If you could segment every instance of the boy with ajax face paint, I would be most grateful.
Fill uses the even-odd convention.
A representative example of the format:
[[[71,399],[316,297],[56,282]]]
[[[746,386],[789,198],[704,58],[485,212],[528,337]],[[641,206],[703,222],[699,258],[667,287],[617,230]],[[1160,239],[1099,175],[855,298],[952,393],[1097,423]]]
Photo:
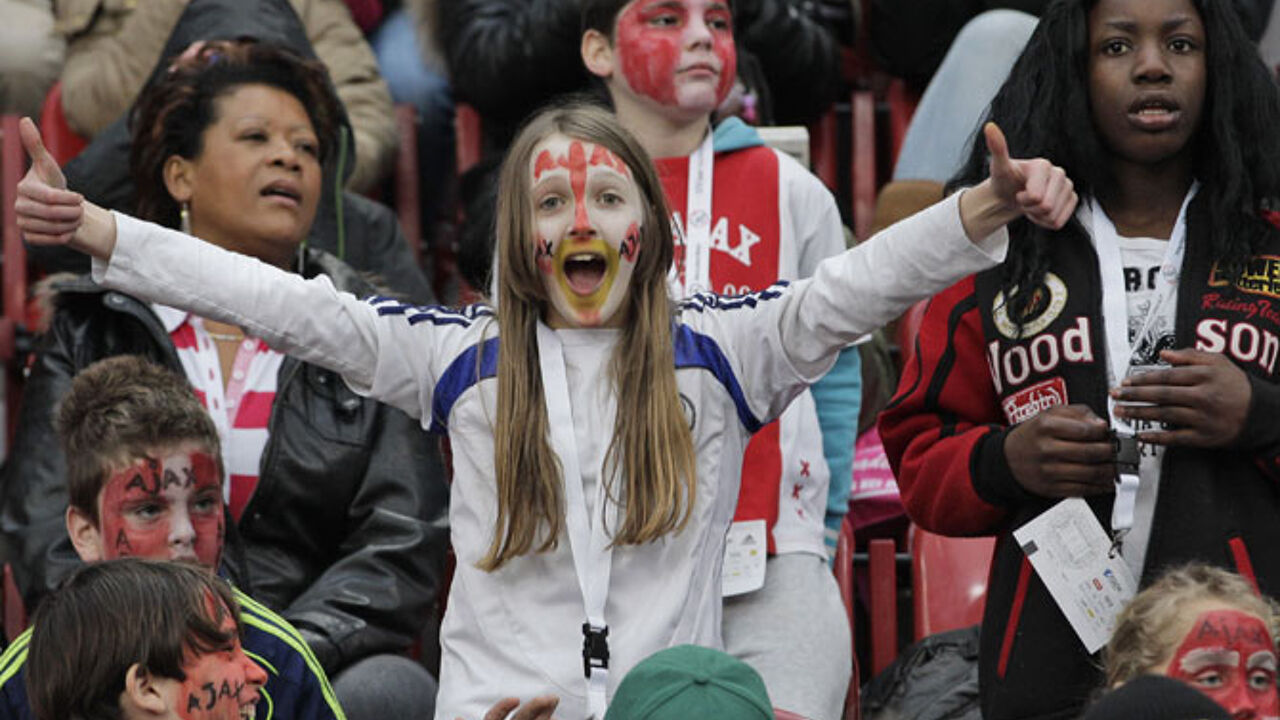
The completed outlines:
[[[64,720],[68,718],[118,718],[122,720],[249,720],[258,706],[272,704],[262,690],[268,676],[241,645],[235,594],[225,582],[196,566],[127,558],[84,566],[38,608],[29,638],[27,685],[38,720]]]
[[[737,77],[732,11],[726,0],[594,0],[585,4],[581,55],[588,70],[604,81],[620,123],[634,134],[654,159],[671,210],[676,244],[673,275],[677,298],[705,291],[737,295],[811,275],[820,261],[845,250],[843,229],[834,200],[819,180],[791,157],[766,146],[752,127],[732,117],[711,128],[711,115],[729,93]],[[775,705],[816,719],[839,718],[851,668],[849,632],[836,586],[823,559],[837,534],[847,505],[852,456],[860,404],[860,365],[857,350],[849,348],[826,377],[796,399],[780,419],[754,434],[743,459],[736,522],[765,521],[769,553],[762,589],[725,599],[724,638],[727,650],[751,663],[763,676]]]
[[[1118,618],[1115,631],[1105,652],[1107,685],[1113,689],[1145,674],[1165,675],[1191,685],[1226,709],[1235,720],[1250,720],[1280,717],[1280,698],[1276,687],[1277,655],[1273,632],[1279,617],[1270,601],[1258,595],[1255,587],[1238,574],[1196,563],[1170,570],[1132,600]]]
[[[131,556],[188,563],[210,574],[219,566],[225,535],[225,516],[218,434],[211,420],[182,378],[137,356],[116,356],[93,364],[77,375],[59,407],[58,424],[68,462],[67,479],[70,504],[66,512],[67,531],[79,556],[87,564]],[[261,718],[345,718],[321,667],[291,624],[238,590],[233,590],[246,649],[269,670],[262,693],[269,701],[259,705]],[[31,632],[21,634],[0,658],[0,718],[25,719],[32,717],[23,679]]]

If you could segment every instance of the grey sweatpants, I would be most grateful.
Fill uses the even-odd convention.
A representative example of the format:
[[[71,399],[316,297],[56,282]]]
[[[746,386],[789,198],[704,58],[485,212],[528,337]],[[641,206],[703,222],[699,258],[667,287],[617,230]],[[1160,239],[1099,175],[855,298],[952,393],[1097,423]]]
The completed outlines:
[[[824,558],[805,553],[792,553],[768,558],[765,586],[755,592],[724,599],[723,635],[726,651],[751,665],[762,676],[774,707],[796,713],[812,720],[840,720],[852,666],[850,629],[834,576]]]

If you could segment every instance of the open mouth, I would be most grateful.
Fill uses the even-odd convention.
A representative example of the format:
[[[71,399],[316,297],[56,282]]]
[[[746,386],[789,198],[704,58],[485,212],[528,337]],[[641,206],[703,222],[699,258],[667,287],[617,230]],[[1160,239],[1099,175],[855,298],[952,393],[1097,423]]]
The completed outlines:
[[[570,289],[576,294],[584,296],[589,295],[597,290],[603,282],[607,268],[607,263],[605,257],[598,253],[581,252],[572,254],[565,258],[563,265],[563,274]]]
[[[257,700],[240,705],[239,710],[239,716],[241,720],[251,720],[255,717],[256,711]]]
[[[1181,111],[1177,103],[1170,98],[1162,96],[1147,96],[1139,99],[1129,106],[1128,115],[1131,122],[1142,130],[1155,131],[1163,130],[1173,125],[1179,120]]]
[[[264,197],[279,198],[289,201],[296,205],[301,203],[301,193],[295,183],[287,181],[277,181],[269,184],[260,190],[260,195]]]

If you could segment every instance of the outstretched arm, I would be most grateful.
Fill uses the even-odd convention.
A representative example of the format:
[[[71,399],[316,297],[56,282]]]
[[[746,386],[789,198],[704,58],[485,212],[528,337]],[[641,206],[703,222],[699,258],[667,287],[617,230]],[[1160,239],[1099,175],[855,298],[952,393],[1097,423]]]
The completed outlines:
[[[341,374],[353,389],[420,417],[430,405],[437,360],[450,359],[473,339],[469,330],[474,313],[451,313],[435,308],[413,308],[388,300],[362,301],[337,289],[326,276],[308,279],[159,226],[102,210],[66,188],[60,170],[45,150],[31,121],[22,121],[22,140],[34,164],[19,185],[15,206],[25,238],[32,244],[69,246],[94,257],[94,279],[105,286],[121,290],[143,300],[178,307],[209,318],[238,325],[280,351]],[[426,322],[447,313],[451,322]]]
[[[930,297],[972,273],[982,271],[1003,260],[1008,240],[1006,225],[1020,216],[1046,228],[1061,228],[1074,212],[1078,199],[1065,172],[1045,159],[1018,160],[1010,157],[1005,139],[998,127],[990,123],[983,129],[992,154],[990,175],[986,180],[886,229],[860,245],[821,264],[810,283],[796,283],[796,301],[789,303],[780,320],[783,343],[793,364],[806,376],[818,376],[829,366],[837,349],[895,318],[916,302]]]
[[[884,230],[859,246],[821,262],[812,278],[795,282],[790,288],[775,287],[742,299],[698,297],[685,304],[686,320],[698,333],[709,333],[732,345],[740,366],[734,370],[748,388],[755,418],[762,421],[776,417],[803,385],[813,382],[829,369],[840,349],[898,316],[916,302],[930,297],[969,275],[986,270],[1003,260],[1009,239],[1005,225],[1019,216],[1050,228],[1060,228],[1073,214],[1078,199],[1064,171],[1043,159],[1023,160],[1010,158],[1002,133],[993,124],[984,129],[992,152],[990,178]],[[775,329],[762,338],[762,323]],[[767,353],[759,352],[762,339],[770,346]]]

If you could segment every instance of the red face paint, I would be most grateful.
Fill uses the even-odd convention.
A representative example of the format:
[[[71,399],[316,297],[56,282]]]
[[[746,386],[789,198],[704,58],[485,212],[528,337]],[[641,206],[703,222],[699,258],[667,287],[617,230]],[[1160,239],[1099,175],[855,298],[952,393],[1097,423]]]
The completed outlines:
[[[588,167],[594,166],[610,168],[629,178],[631,170],[615,153],[599,145],[594,145],[589,161],[582,141],[572,139],[567,155],[555,157],[545,149],[536,156],[533,181],[537,182],[546,171],[563,168],[568,170],[571,190],[573,195],[575,212],[572,233],[590,232],[590,224],[586,191]],[[545,246],[547,257],[553,254],[551,243],[544,238],[539,238],[539,254]]]
[[[594,145],[589,162],[589,166],[600,166],[612,168],[615,171],[627,177],[631,176],[630,168],[623,162],[621,158],[607,148],[601,145]]]
[[[619,254],[628,262],[635,263],[640,251],[640,246],[639,227],[638,223],[632,223],[629,227],[619,249]]]
[[[218,565],[225,532],[222,493],[222,480],[213,457],[204,452],[181,452],[158,458],[144,458],[111,476],[100,491],[99,516],[104,559],[131,556],[159,559],[196,561],[212,569]]]
[[[533,253],[548,295],[547,321],[554,327],[595,326],[613,322],[626,297],[637,254],[644,206],[631,169],[618,154],[593,143],[557,134],[543,140],[535,149],[530,165],[534,211]]]
[[[720,0],[636,0],[621,13],[617,21],[616,42],[621,58],[621,72],[633,90],[664,105],[681,105],[679,83],[717,72],[714,99],[717,106],[728,95],[736,78],[736,56],[729,7]]]
[[[235,620],[225,608],[220,608],[226,615],[221,628],[233,635],[228,647],[200,654],[187,650],[182,669],[187,678],[180,685],[178,715],[185,720],[239,720],[243,715],[251,717],[260,695],[259,690],[265,684],[267,677],[263,669],[245,654],[237,636]]]
[[[1224,707],[1237,719],[1272,718],[1280,715],[1280,698],[1277,694],[1276,683],[1277,658],[1271,635],[1263,620],[1252,614],[1232,609],[1220,609],[1205,612],[1199,615],[1169,662],[1166,674],[1192,685]]]

